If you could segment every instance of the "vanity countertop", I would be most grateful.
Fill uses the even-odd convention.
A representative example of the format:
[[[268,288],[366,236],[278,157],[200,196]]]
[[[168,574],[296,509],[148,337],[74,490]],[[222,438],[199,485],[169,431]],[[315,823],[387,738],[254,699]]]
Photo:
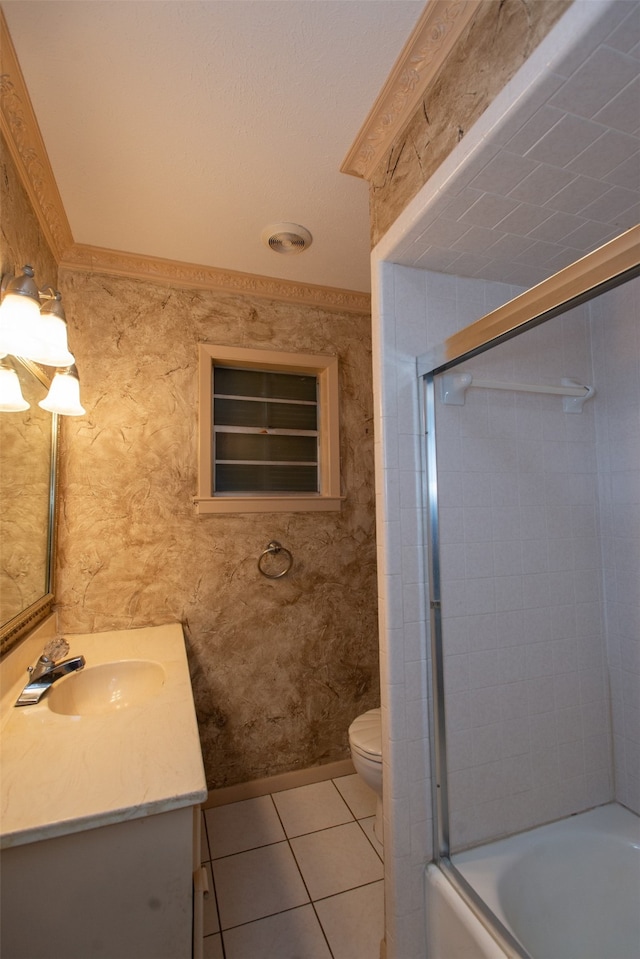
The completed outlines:
[[[181,624],[168,625],[90,634],[64,635],[70,646],[68,657],[84,655],[87,667],[127,660],[151,660],[161,664],[166,675],[162,687],[152,698],[114,710],[90,715],[61,715],[50,710],[46,694],[39,704],[16,708],[12,706],[26,681],[24,670],[3,697],[0,748],[1,783],[0,848],[7,848],[202,803],[207,793],[183,634]],[[34,663],[42,649],[41,644],[29,660]],[[74,682],[72,676],[59,682]]]

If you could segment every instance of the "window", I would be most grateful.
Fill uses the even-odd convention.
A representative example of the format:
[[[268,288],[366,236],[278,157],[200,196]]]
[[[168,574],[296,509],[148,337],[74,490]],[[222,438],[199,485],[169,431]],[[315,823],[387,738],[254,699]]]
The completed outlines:
[[[339,457],[338,412],[338,358],[325,355],[285,353],[203,345],[200,349],[200,415],[199,494],[196,500],[198,513],[336,510],[341,509]]]

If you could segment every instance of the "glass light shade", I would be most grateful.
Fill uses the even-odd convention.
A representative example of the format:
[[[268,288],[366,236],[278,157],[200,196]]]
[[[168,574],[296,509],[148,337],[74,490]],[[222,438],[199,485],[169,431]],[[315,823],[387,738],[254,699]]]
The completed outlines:
[[[37,341],[29,355],[30,359],[40,364],[57,367],[66,367],[71,366],[76,362],[73,356],[69,351],[67,341],[67,326],[64,312],[60,299],[60,295],[56,294],[54,298],[43,305],[40,311],[39,323],[36,335]]]
[[[74,367],[70,369],[57,370],[52,381],[47,397],[37,405],[50,412],[71,416],[80,416],[86,413],[80,402],[79,381]]]
[[[33,359],[32,353],[39,339],[38,331],[41,321],[40,307],[36,291],[36,300],[30,295],[22,293],[12,293],[9,289],[3,298],[0,307],[0,352]]]
[[[30,405],[22,396],[20,383],[18,375],[15,369],[6,364],[0,362],[0,412],[14,412],[23,411],[29,409]]]

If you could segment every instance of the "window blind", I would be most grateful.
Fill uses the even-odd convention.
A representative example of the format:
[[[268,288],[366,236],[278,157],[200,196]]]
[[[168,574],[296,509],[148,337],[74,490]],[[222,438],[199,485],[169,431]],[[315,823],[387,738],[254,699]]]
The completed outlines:
[[[318,387],[317,376],[220,366],[213,364],[213,475],[214,493],[319,493],[319,468]]]

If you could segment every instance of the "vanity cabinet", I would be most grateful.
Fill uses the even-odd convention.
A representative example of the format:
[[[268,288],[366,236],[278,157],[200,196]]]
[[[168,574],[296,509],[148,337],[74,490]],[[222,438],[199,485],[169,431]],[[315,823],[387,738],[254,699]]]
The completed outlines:
[[[67,637],[71,656],[85,656],[85,669],[66,677],[36,705],[13,707],[24,684],[27,665],[36,661],[43,648],[43,637],[37,629],[0,664],[0,860],[1,958],[6,959],[188,959],[202,956],[202,895],[206,884],[200,864],[200,806],[207,792],[183,634],[180,623]],[[159,676],[162,682],[140,683],[140,677]]]
[[[194,877],[199,869],[199,808],[186,807],[3,850],[1,858],[2,880],[2,959],[191,959],[194,941],[197,949],[203,932],[193,928],[193,916],[202,914],[194,900]]]

